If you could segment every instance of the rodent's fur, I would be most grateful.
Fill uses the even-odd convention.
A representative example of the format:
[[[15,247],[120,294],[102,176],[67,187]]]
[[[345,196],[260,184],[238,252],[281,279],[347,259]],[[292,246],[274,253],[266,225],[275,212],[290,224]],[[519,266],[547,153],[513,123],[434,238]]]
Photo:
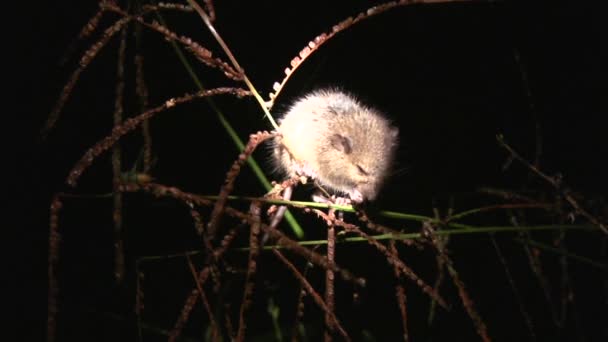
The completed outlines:
[[[316,179],[322,186],[335,193],[348,194],[351,200],[355,202],[371,201],[375,199],[388,174],[391,169],[398,141],[398,129],[392,126],[386,118],[376,110],[363,105],[352,96],[336,89],[326,89],[312,92],[296,101],[279,121],[279,134],[273,143],[273,153],[276,167],[290,176],[302,175]]]

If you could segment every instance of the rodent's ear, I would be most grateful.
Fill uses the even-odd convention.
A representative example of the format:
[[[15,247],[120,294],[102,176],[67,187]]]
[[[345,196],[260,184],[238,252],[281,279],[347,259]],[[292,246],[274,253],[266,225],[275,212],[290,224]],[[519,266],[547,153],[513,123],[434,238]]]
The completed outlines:
[[[333,148],[346,154],[350,154],[352,151],[352,144],[351,140],[347,137],[339,134],[334,134],[330,136],[330,142]]]

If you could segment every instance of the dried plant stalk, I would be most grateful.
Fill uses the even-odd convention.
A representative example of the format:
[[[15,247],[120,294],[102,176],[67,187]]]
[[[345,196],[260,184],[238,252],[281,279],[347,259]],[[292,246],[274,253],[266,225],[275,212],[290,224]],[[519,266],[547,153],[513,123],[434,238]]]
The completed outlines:
[[[141,123],[157,114],[175,106],[176,105],[186,103],[198,98],[202,98],[222,94],[230,94],[239,97],[249,96],[250,92],[240,88],[232,88],[224,87],[201,91],[194,94],[187,94],[181,97],[173,98],[168,100],[163,104],[147,111],[135,117],[130,118],[126,120],[120,125],[113,128],[111,134],[98,142],[86,152],[71,170],[67,179],[66,183],[73,187],[76,186],[78,180],[81,175],[92,163],[95,158],[110,148],[124,135],[135,129]]]
[[[306,279],[297,269],[281,252],[276,249],[271,250],[288,268],[300,283],[305,291],[311,296],[313,300],[325,313],[330,319],[331,324],[327,327],[331,329],[335,328],[345,340],[350,341],[350,338],[346,332],[341,325],[338,319],[333,312],[333,311],[328,308],[327,305]]]
[[[78,36],[79,39],[84,39],[91,35],[97,28],[101,19],[101,18],[105,12],[105,10],[101,8],[96,12],[96,13],[85,25],[81,30]]]
[[[537,249],[532,247],[528,244],[525,244],[523,247],[529,262],[530,267],[532,272],[535,276],[537,281],[541,288],[545,299],[547,303],[553,322],[557,328],[559,326],[559,322],[555,305],[551,296],[551,290],[550,283],[547,278],[543,269],[539,254]],[[531,240],[529,234],[521,233],[521,236],[526,240]]]
[[[56,329],[56,315],[58,311],[57,301],[58,291],[59,293],[56,271],[59,255],[59,246],[61,239],[58,226],[59,214],[62,207],[61,194],[56,194],[51,202],[49,216],[49,246],[48,269],[48,296],[47,319],[47,341],[51,342],[55,341]]]
[[[195,57],[206,65],[221,70],[225,76],[231,79],[239,81],[244,79],[242,73],[234,69],[227,63],[218,58],[214,58],[212,52],[186,36],[180,36],[157,22],[148,23],[140,16],[132,16],[114,4],[106,3],[104,8],[121,15],[130,20],[133,20],[148,28],[153,30],[163,35],[167,39],[171,41],[176,41],[184,45],[187,49],[193,53]]]
[[[448,273],[449,273],[452,279],[458,290],[459,295],[464,306],[469,316],[473,320],[476,330],[482,341],[487,342],[491,341],[487,331],[487,327],[474,307],[474,303],[466,291],[464,283],[461,281],[458,274],[451,264],[447,264]]]
[[[465,286],[454,267],[452,262],[442,244],[434,233],[435,231],[433,227],[430,223],[425,223],[423,227],[424,234],[433,246],[437,252],[437,256],[442,260],[443,265],[445,265],[450,276],[458,291],[459,296],[464,307],[475,326],[476,330],[482,341],[487,342],[491,341],[487,331],[487,327],[479,314],[475,308],[473,301],[466,290]]]
[[[586,218],[590,222],[602,230],[606,234],[608,234],[608,226],[583,208],[574,198],[570,190],[566,188],[559,177],[551,177],[542,172],[540,169],[522,157],[509,145],[505,141],[503,137],[499,135],[497,138],[499,145],[509,152],[511,158],[517,160],[538,176],[553,186],[555,190],[559,192],[562,197],[573,207],[576,213]]]
[[[325,289],[325,301],[328,310],[325,314],[325,323],[328,328],[332,328],[334,311],[334,279],[335,275],[331,269],[326,270]],[[335,234],[335,229],[334,225],[330,224],[327,231],[327,259],[329,263],[335,263],[335,249],[336,245]],[[327,328],[324,333],[324,341],[329,342],[332,340],[330,332]]]
[[[284,68],[285,77],[279,82],[275,82],[273,85],[274,92],[269,93],[269,99],[266,103],[267,108],[270,109],[274,106],[274,101],[281,91],[290,77],[299,66],[313,53],[337,34],[364,20],[381,13],[385,12],[398,6],[402,6],[423,3],[434,3],[463,2],[467,0],[399,0],[377,5],[369,8],[365,12],[361,12],[354,17],[349,17],[334,25],[330,32],[320,34],[310,41],[290,62],[290,67]]]
[[[228,197],[232,190],[236,179],[242,167],[259,144],[266,140],[275,136],[275,135],[268,132],[258,132],[255,134],[251,134],[247,144],[237,159],[233,164],[227,174],[223,185],[220,191],[219,197],[214,206],[210,219],[210,221],[207,226],[207,233],[210,239],[212,239],[216,232],[218,224]]]
[[[122,195],[118,188],[121,182],[121,160],[122,156],[120,144],[115,144],[112,150],[113,191],[113,208],[114,242],[114,274],[115,280],[118,284],[124,279],[125,269],[125,262],[123,234],[122,205],[123,200]],[[120,125],[123,120],[123,101],[125,84],[124,81],[124,70],[126,43],[127,24],[121,29],[120,43],[118,53],[117,69],[116,74],[117,78],[116,91],[113,119],[114,126]]]
[[[246,322],[245,317],[246,312],[252,301],[254,286],[254,282],[253,278],[255,275],[257,268],[257,258],[259,254],[259,239],[261,220],[260,218],[261,206],[260,202],[253,202],[250,207],[250,213],[254,221],[251,227],[249,241],[250,245],[248,263],[246,279],[244,287],[244,292],[239,315],[239,326],[236,341],[244,341],[245,339]]]
[[[522,301],[521,296],[518,291],[513,278],[510,271],[507,263],[503,255],[497,242],[492,234],[490,237],[491,240],[497,255],[505,271],[505,275],[513,292],[514,296],[527,328],[530,335],[530,341],[536,341],[536,335],[534,331],[534,326],[531,318]]]
[[[135,268],[136,278],[135,300],[135,304],[134,311],[136,316],[137,324],[138,335],[139,341],[142,341],[142,316],[144,308],[144,294],[143,287],[144,277],[144,273],[140,271],[139,260],[137,260]]]
[[[142,47],[141,47],[143,38],[142,35],[142,25],[139,23],[135,23],[135,31],[137,50],[134,58],[135,70],[135,92],[139,102],[139,108],[140,112],[144,112],[148,109],[149,103],[149,92],[145,81],[144,72],[144,58],[141,53]],[[143,172],[146,173],[150,172],[152,155],[152,140],[149,120],[145,120],[142,124],[143,148]]]
[[[219,327],[215,319],[214,315],[207,297],[203,289],[202,285],[199,281],[195,267],[189,255],[186,255],[186,259],[190,270],[194,280],[195,280],[196,286],[205,309],[209,318],[212,331],[212,341],[218,341],[220,336]]]
[[[175,3],[160,2],[154,5],[152,4],[147,4],[142,7],[146,11],[170,10],[175,10],[185,12],[194,12],[193,8],[185,4]]]
[[[412,280],[416,285],[420,287],[422,291],[438,302],[441,306],[447,309],[448,307],[446,303],[443,299],[433,288],[426,284],[423,280],[419,278],[417,274],[400,260],[393,255],[385,246],[364,232],[358,227],[356,225],[333,219],[324,213],[318,210],[314,210],[318,215],[338,226],[343,227],[346,231],[355,233],[365,238],[368,242],[370,244],[382,253],[387,258],[387,262],[395,267],[397,267],[402,274]]]
[[[395,294],[399,308],[402,320],[403,332],[403,342],[409,342],[409,337],[407,321],[407,315],[406,298],[405,287],[398,282],[397,282],[395,286]],[[398,252],[395,241],[391,240],[389,243],[390,252],[398,259]],[[395,265],[393,269],[396,279],[399,279],[400,273],[399,269]],[[436,292],[438,290],[435,288]]]
[[[44,126],[41,131],[41,136],[44,141],[50,132],[59,118],[60,114],[82,72],[91,62],[114,35],[120,31],[130,20],[129,18],[122,18],[104,31],[102,38],[92,45],[82,56],[79,62],[79,66],[72,74],[70,78],[64,87],[58,100],[50,114]]]

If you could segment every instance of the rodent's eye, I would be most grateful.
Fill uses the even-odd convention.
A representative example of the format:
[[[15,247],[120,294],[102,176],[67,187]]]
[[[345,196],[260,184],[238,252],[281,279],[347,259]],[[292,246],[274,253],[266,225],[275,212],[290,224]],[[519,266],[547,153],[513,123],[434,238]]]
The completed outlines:
[[[356,166],[358,170],[359,173],[363,175],[369,175],[368,171],[363,168],[360,164],[356,164]]]

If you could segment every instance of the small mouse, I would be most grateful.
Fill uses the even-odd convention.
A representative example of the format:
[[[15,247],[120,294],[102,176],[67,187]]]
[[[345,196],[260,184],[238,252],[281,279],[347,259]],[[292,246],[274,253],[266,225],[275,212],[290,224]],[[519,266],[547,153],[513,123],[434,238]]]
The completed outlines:
[[[290,177],[305,176],[313,179],[332,194],[349,196],[351,202],[358,203],[374,200],[391,170],[398,142],[398,130],[377,110],[361,104],[354,96],[337,89],[325,89],[314,91],[296,100],[279,121],[278,135],[272,142],[273,157],[276,168]]]

